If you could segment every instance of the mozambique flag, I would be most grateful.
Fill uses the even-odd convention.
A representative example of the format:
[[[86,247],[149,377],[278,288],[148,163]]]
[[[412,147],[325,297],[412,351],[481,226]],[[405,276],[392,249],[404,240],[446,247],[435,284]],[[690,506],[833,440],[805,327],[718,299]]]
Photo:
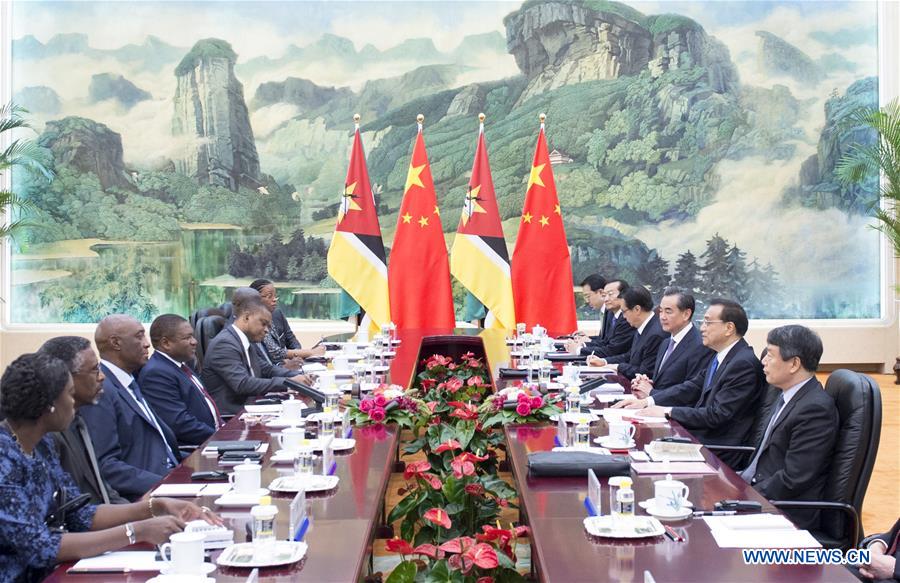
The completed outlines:
[[[371,319],[374,326],[379,327],[390,323],[387,269],[383,242],[368,174],[359,129],[357,124],[351,153],[349,166],[334,233],[327,256],[327,267],[329,275],[355,300]]]
[[[516,324],[510,276],[510,266],[495,195],[484,137],[483,122],[480,127],[472,172],[461,218],[451,251],[450,262],[451,272],[489,311],[485,327],[513,329]]]
[[[420,124],[409,167],[392,248],[388,273],[391,317],[399,329],[428,329],[432,328],[451,329],[456,325],[451,288],[446,244],[444,239],[436,196],[421,127]]]
[[[568,334],[577,328],[573,287],[573,279],[569,252],[542,122],[526,191],[525,201],[512,261],[512,282],[517,319],[529,328],[539,324],[555,335]]]

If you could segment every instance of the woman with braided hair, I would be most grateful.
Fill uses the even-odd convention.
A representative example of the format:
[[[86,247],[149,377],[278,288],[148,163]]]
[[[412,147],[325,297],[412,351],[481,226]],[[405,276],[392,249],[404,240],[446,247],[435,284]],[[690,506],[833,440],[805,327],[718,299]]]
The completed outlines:
[[[20,356],[10,364],[0,379],[0,410],[6,419],[0,423],[0,538],[0,581],[41,581],[57,563],[93,556],[139,542],[159,544],[167,540],[171,534],[182,530],[186,521],[201,518],[213,524],[222,524],[216,515],[189,502],[167,499],[148,499],[129,504],[79,504],[80,492],[70,476],[61,469],[54,444],[49,433],[63,430],[72,422],[75,413],[74,386],[67,366],[58,359],[39,353]]]

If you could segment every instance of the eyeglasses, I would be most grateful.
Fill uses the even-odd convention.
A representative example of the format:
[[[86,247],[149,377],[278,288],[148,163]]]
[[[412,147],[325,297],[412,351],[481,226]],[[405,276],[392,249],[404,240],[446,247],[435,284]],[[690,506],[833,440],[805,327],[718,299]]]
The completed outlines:
[[[94,376],[98,376],[101,371],[99,364],[91,368],[76,371],[74,374],[79,375]]]
[[[699,319],[695,321],[699,326],[708,326],[715,323],[723,323],[726,321],[722,320],[711,320],[707,319],[703,318],[705,319]]]

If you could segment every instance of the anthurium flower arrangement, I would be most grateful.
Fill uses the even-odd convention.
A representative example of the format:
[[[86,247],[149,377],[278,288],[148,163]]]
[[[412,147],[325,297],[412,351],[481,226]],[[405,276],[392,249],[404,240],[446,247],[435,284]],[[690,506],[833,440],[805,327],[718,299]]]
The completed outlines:
[[[438,545],[426,544],[415,546],[401,539],[388,540],[386,547],[388,551],[399,553],[403,559],[387,579],[387,583],[413,583],[423,581],[449,581],[465,583],[493,583],[518,582],[526,580],[515,570],[516,557],[515,546],[518,537],[527,534],[528,528],[523,526],[506,529],[485,525],[480,533],[472,536],[458,536]],[[409,560],[408,557],[419,557],[419,561]]]
[[[355,425],[363,426],[373,424],[395,423],[402,428],[415,429],[425,424],[432,413],[425,402],[415,396],[415,392],[405,392],[397,385],[381,385],[370,394],[357,401],[351,401],[348,406],[351,420]]]
[[[506,389],[488,397],[479,408],[479,421],[482,428],[486,429],[511,423],[522,423],[545,422],[562,410],[560,394],[550,393],[543,395],[534,387],[526,384],[517,386]]]

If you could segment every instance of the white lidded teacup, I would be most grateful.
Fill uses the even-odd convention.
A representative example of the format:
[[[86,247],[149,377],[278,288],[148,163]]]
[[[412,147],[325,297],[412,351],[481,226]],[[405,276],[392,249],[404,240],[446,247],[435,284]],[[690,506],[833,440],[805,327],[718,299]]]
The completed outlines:
[[[690,492],[687,485],[677,480],[673,480],[671,474],[667,474],[664,480],[659,480],[654,483],[654,503],[657,508],[663,511],[678,512],[682,511],[688,498]]]
[[[246,459],[240,464],[234,466],[233,473],[229,474],[229,481],[233,486],[233,490],[235,494],[257,494],[261,487],[261,466]]]
[[[167,566],[168,574],[177,575],[205,575],[204,562],[204,537],[202,533],[196,532],[177,532],[170,536],[169,541],[160,546],[160,556]]]
[[[302,419],[302,411],[305,407],[304,401],[297,399],[289,399],[282,402],[282,418],[291,421],[298,421]]]
[[[290,451],[297,451],[302,447],[305,437],[305,427],[287,427],[277,437],[277,439],[281,448]]]
[[[612,420],[608,420],[610,445],[618,445],[625,446],[631,443],[634,437],[636,430],[635,426],[631,422],[620,420]]]

